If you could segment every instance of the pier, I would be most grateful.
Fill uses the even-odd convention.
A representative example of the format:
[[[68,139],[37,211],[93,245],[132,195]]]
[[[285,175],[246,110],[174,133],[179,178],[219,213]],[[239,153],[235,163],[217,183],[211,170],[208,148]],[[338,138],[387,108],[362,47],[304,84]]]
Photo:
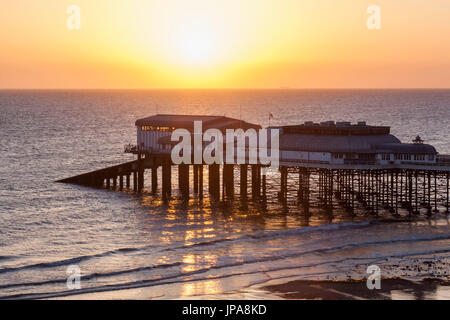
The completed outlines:
[[[278,203],[283,206],[294,205],[307,211],[313,206],[328,212],[340,207],[354,214],[357,208],[366,210],[370,214],[377,215],[383,210],[397,216],[402,211],[412,215],[424,214],[429,215],[439,212],[449,213],[450,156],[438,154],[432,146],[424,144],[418,136],[412,143],[404,144],[390,134],[389,128],[369,126],[364,123],[355,124],[327,122],[319,124],[307,123],[300,125],[280,127],[282,133],[280,137],[280,161],[277,170],[261,164],[237,164],[224,162],[219,164],[174,164],[170,158],[171,142],[167,138],[178,126],[192,130],[193,119],[204,119],[205,128],[218,126],[223,131],[229,128],[258,129],[260,126],[224,117],[184,116],[160,115],[139,120],[135,123],[138,129],[138,145],[125,147],[125,152],[135,154],[137,159],[129,162],[58,181],[114,190],[140,193],[145,192],[160,196],[166,202],[174,198],[187,201],[192,198],[202,201],[206,194],[211,201],[252,201],[264,206],[270,203]]]

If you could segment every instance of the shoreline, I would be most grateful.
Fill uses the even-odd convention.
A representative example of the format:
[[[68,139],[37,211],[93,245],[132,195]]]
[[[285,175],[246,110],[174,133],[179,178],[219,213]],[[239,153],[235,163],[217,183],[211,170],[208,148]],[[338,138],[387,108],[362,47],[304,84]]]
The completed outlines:
[[[450,300],[450,281],[437,278],[427,278],[417,281],[404,278],[381,278],[381,289],[368,290],[365,279],[356,280],[270,280],[257,288],[248,288],[242,291],[209,295],[197,295],[169,299],[163,294],[158,294],[159,290],[153,290],[156,288],[140,288],[92,293],[77,294],[63,297],[49,298],[49,300],[155,300],[163,299],[172,300],[244,300],[248,299],[275,300],[431,300]]]
[[[384,276],[381,277],[381,289],[368,290],[366,283],[366,278],[357,278],[356,274],[362,274],[357,269],[365,270],[365,265],[355,266],[353,271],[339,273],[334,277],[331,273],[315,279],[304,278],[306,276],[276,272],[261,272],[255,276],[265,276],[265,280],[259,281],[249,276],[242,277],[242,283],[249,283],[241,288],[218,291],[210,290],[216,285],[225,279],[201,279],[173,284],[164,284],[145,287],[129,288],[110,291],[83,293],[51,298],[50,299],[86,300],[109,299],[152,300],[156,299],[207,300],[223,299],[228,300],[276,300],[280,299],[295,300],[385,300],[409,299],[418,300],[426,299],[443,300],[450,300],[450,276],[446,271],[449,262],[447,257],[438,257],[423,256],[412,258],[400,259],[392,258],[387,261],[378,262]],[[186,288],[190,288],[189,294],[186,294]],[[205,290],[209,286],[209,290]]]

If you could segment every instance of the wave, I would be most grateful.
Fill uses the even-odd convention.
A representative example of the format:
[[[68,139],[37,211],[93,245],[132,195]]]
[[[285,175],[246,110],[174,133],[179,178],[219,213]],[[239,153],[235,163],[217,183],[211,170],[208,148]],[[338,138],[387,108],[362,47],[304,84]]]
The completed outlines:
[[[0,256],[0,261],[15,259],[17,257],[15,256],[10,256],[6,255],[8,256]],[[1,243],[0,245],[1,247]]]
[[[175,262],[177,263],[161,264],[152,266],[142,267],[131,269],[115,271],[110,272],[106,273],[94,273],[80,277],[80,280],[85,281],[101,277],[108,277],[131,273],[146,271],[150,270],[163,269],[179,266],[183,264],[182,262]],[[67,279],[65,278],[63,279],[57,279],[44,281],[24,283],[15,283],[3,285],[0,285],[0,289],[5,289],[15,287],[38,286],[43,285],[63,283],[66,283]]]
[[[363,222],[352,222],[334,223],[326,225],[296,228],[283,230],[265,231],[260,231],[253,234],[205,241],[179,246],[164,248],[158,248],[153,245],[137,247],[126,247],[91,255],[87,255],[49,262],[45,262],[17,267],[9,267],[0,269],[0,274],[40,268],[39,269],[51,268],[80,263],[91,259],[104,257],[110,255],[123,253],[136,252],[151,249],[156,249],[153,253],[169,251],[175,251],[199,247],[203,247],[215,245],[223,243],[233,242],[247,240],[256,240],[278,238],[285,236],[289,236],[317,232],[327,232],[344,229],[362,228],[381,223],[376,221],[367,221]],[[442,240],[450,238],[449,234],[436,236],[404,238],[397,239],[395,238],[387,240],[368,242],[362,242],[359,244],[363,246],[381,244],[387,242],[423,241],[432,240]],[[357,246],[357,244],[351,244],[351,246]]]
[[[297,228],[277,231],[265,231],[257,232],[251,235],[246,235],[242,236],[225,238],[200,242],[167,248],[157,249],[156,252],[173,251],[184,249],[214,245],[222,243],[250,239],[256,239],[278,237],[285,235],[301,234],[302,233],[326,231],[335,230],[345,228],[365,227],[371,224],[371,222],[363,222],[359,223],[349,222],[347,223],[336,223],[327,225]],[[86,255],[60,260],[49,262],[45,262],[17,267],[9,267],[0,269],[0,274],[25,270],[40,268],[50,268],[80,263],[87,260],[104,257],[110,255],[121,253],[137,252],[149,249],[154,249],[156,246],[148,245],[150,246],[132,247],[126,247],[90,255]]]
[[[104,257],[106,256],[123,252],[130,252],[144,249],[142,248],[121,248],[114,250],[108,251],[101,253],[91,255],[87,255],[81,256],[60,260],[49,262],[45,262],[17,267],[9,267],[0,269],[0,274],[5,273],[25,270],[39,268],[51,268],[61,266],[69,265],[82,262],[83,261],[96,258]],[[152,248],[154,246],[147,246],[146,249]]]
[[[142,284],[147,284],[160,281],[167,280],[184,276],[190,276],[210,271],[258,263],[268,262],[298,257],[307,255],[334,252],[351,248],[405,242],[432,241],[445,240],[450,239],[450,234],[442,234],[444,235],[404,238],[388,239],[384,240],[363,242],[350,244],[345,244],[341,246],[334,246],[281,255],[262,258],[252,259],[221,265],[212,266],[200,269],[190,272],[183,272],[168,276],[161,279],[143,280],[138,282]],[[176,263],[163,264],[124,270],[120,270],[106,273],[95,273],[83,276],[79,279],[86,281],[95,278],[110,277],[118,275],[129,274],[145,271],[154,270],[165,268],[177,267],[183,265],[183,262],[174,262]],[[23,283],[19,283],[0,285],[0,289],[16,287],[24,287],[45,285],[52,284],[64,283],[68,280],[65,278],[39,282]],[[450,247],[449,249],[414,252],[400,253],[388,257],[401,257],[419,255],[442,253],[450,252]],[[365,260],[370,258],[362,257],[351,257],[336,261],[328,261],[324,263],[338,262],[346,260]],[[376,256],[369,259],[375,259],[386,258]],[[2,298],[9,298],[7,296]]]
[[[276,237],[287,235],[294,235],[306,233],[319,232],[327,232],[337,230],[352,228],[358,228],[367,227],[377,222],[371,221],[366,221],[362,222],[351,222],[333,223],[325,225],[295,228],[283,230],[267,231],[257,232],[251,235],[243,236],[246,237],[258,239]]]
[[[0,299],[41,299],[63,297],[83,294],[132,289],[156,286],[207,280],[214,280],[238,276],[249,275],[261,273],[260,270],[245,272],[240,272],[230,273],[213,276],[208,276],[201,278],[192,278],[177,280],[173,280],[182,276],[187,277],[207,272],[213,269],[225,268],[245,264],[243,263],[236,263],[227,265],[201,269],[187,273],[177,274],[161,279],[142,280],[118,284],[114,284],[87,288],[76,290],[52,292],[18,294],[6,296],[0,296]],[[353,257],[305,265],[299,265],[270,268],[264,270],[265,273],[269,272],[295,269],[316,267],[322,265],[333,264],[350,260],[368,260],[373,261],[390,258],[399,258],[408,256],[446,253],[450,252],[450,248],[440,250],[416,252],[411,252],[403,254],[397,254],[388,256],[368,257]],[[342,271],[335,271],[333,272],[323,272],[304,274],[302,276],[320,275],[336,273]]]

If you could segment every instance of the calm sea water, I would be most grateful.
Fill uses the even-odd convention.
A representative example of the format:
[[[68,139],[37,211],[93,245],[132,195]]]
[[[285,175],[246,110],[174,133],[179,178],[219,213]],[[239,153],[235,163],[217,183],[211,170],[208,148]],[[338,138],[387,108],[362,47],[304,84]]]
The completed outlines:
[[[418,135],[437,148],[440,153],[450,154],[450,91],[440,90],[305,91],[289,90],[257,91],[182,90],[176,91],[0,91],[0,296],[58,296],[83,292],[111,292],[116,289],[145,288],[146,298],[174,298],[198,295],[223,295],[244,290],[253,284],[294,275],[312,279],[324,277],[364,277],[356,266],[388,258],[406,257],[448,259],[450,247],[450,230],[448,218],[441,213],[427,219],[423,216],[391,222],[390,215],[386,211],[377,219],[362,211],[352,217],[337,207],[332,216],[314,208],[308,215],[294,205],[286,210],[275,204],[264,210],[250,202],[247,206],[211,204],[207,198],[201,203],[192,197],[188,205],[178,201],[176,191],[174,200],[165,205],[155,196],[90,189],[78,186],[57,184],[55,180],[130,160],[132,156],[123,154],[123,145],[135,142],[134,120],[157,113],[177,113],[225,115],[267,125],[269,111],[275,116],[271,124],[294,124],[309,120],[366,121],[370,124],[391,126],[393,133],[406,143]],[[67,267],[76,264],[81,270],[81,290],[69,290],[66,285]]]

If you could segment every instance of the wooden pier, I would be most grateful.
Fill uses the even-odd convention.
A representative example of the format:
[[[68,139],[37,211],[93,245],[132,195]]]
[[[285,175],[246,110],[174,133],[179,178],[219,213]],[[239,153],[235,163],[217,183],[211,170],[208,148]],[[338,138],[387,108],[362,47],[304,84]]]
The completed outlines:
[[[390,133],[390,127],[368,125],[363,121],[356,124],[330,121],[318,123],[308,121],[303,124],[267,128],[279,132],[279,164],[276,169],[262,166],[260,161],[248,162],[248,154],[244,165],[224,162],[219,164],[173,164],[171,157],[172,143],[171,136],[178,127],[191,134],[191,141],[195,142],[208,129],[219,130],[224,136],[229,129],[256,131],[262,129],[259,125],[222,116],[167,115],[160,114],[136,120],[137,134],[137,146],[127,145],[124,152],[138,156],[136,160],[58,181],[121,191],[125,190],[139,193],[146,192],[161,196],[163,201],[171,201],[174,197],[184,200],[191,199],[191,194],[200,200],[204,198],[206,185],[210,201],[251,201],[264,205],[275,202],[285,206],[294,204],[306,210],[313,206],[331,212],[339,206],[352,213],[361,208],[376,216],[382,209],[396,215],[401,211],[413,214],[440,212],[449,212],[449,193],[450,155],[439,155],[434,147],[427,144],[418,136],[410,143],[403,143]],[[146,171],[151,174],[150,186],[145,184]],[[171,189],[175,185],[179,187],[177,191]],[[195,163],[192,156],[190,163]]]
[[[442,163],[438,165],[419,168],[415,166],[380,169],[370,165],[344,168],[337,166],[297,163],[282,163],[276,172],[263,173],[264,167],[260,165],[245,164],[237,165],[232,164],[192,165],[185,164],[173,165],[168,155],[151,155],[139,154],[137,160],[57,181],[120,191],[125,190],[138,193],[147,192],[160,195],[163,201],[169,201],[174,198],[185,200],[195,197],[202,201],[206,191],[212,201],[229,201],[238,200],[242,202],[252,201],[265,204],[276,201],[282,205],[294,204],[308,210],[313,203],[322,209],[331,213],[338,205],[353,213],[356,207],[363,208],[370,213],[376,215],[382,210],[386,210],[397,216],[402,209],[411,214],[418,214],[422,212],[428,215],[439,211],[448,213],[450,209],[449,200],[450,163]],[[146,169],[151,176],[149,188],[144,189],[145,183],[144,179]],[[178,190],[173,190],[173,175],[178,177]],[[208,188],[204,189],[206,175]],[[160,171],[161,177],[157,178]]]

